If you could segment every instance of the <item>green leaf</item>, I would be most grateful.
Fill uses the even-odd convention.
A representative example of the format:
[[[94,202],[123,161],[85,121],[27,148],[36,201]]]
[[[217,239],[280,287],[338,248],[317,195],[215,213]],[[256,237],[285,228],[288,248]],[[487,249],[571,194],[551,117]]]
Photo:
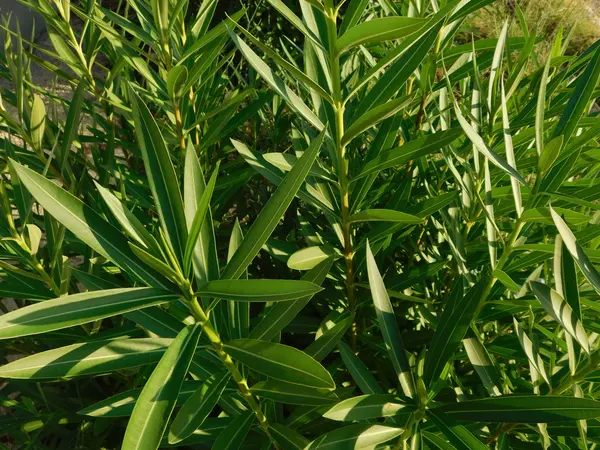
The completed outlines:
[[[169,432],[168,441],[171,445],[177,443],[190,436],[197,429],[199,429],[204,421],[212,411],[217,403],[230,378],[230,372],[224,372],[212,376],[189,398],[179,411],[172,423]]]
[[[342,137],[341,145],[345,146],[362,133],[389,117],[397,113],[411,104],[414,96],[410,95],[405,97],[395,99],[373,108],[352,122]]]
[[[393,308],[383,281],[368,242],[367,241],[366,250],[367,268],[370,288],[378,321],[385,344],[387,350],[399,381],[405,394],[410,397],[414,397],[415,393],[414,381],[409,362],[408,362]]]
[[[171,343],[172,339],[143,338],[139,339],[122,339],[75,344],[46,351],[22,358],[0,367],[0,377],[12,379],[38,379],[71,378],[76,376],[97,374],[110,372],[157,362]]]
[[[350,223],[370,221],[378,221],[393,222],[407,224],[417,224],[424,223],[425,220],[419,217],[398,211],[386,209],[368,209],[352,215],[349,219]]]
[[[246,439],[246,437],[253,423],[255,416],[254,412],[246,412],[234,418],[219,435],[212,447],[212,450],[235,450],[239,449]]]
[[[43,100],[36,93],[34,96],[31,112],[30,124],[29,128],[32,142],[35,150],[42,151],[46,117],[46,109]]]
[[[389,394],[369,394],[345,399],[329,409],[323,416],[331,420],[342,421],[369,420],[384,417],[395,417],[402,416],[407,418],[417,409],[412,405],[407,405],[394,396]]]
[[[127,238],[117,229],[78,199],[41,175],[11,160],[12,165],[25,186],[48,213],[99,254],[112,261],[128,273],[147,284],[157,287],[168,287],[169,283],[154,271],[148,269],[138,262],[137,258],[129,248]]]
[[[161,132],[149,109],[134,90],[130,88],[130,94],[137,141],[142,153],[146,173],[159,216],[161,225],[180,263],[182,262],[187,234],[187,229],[179,183],[171,159]]]
[[[195,215],[188,231],[189,232],[185,246],[183,264],[184,275],[188,275],[192,264],[192,257],[196,248],[197,243],[200,237],[205,219],[210,208],[210,203],[216,183],[217,176],[219,168],[219,164],[217,164],[209,181],[201,197],[196,210]],[[191,148],[187,151],[194,151]]]
[[[525,353],[531,364],[548,385],[550,385],[550,380],[545,370],[544,363],[538,348],[525,332],[520,326],[516,318],[513,318],[515,330],[520,343]]]
[[[172,301],[180,297],[179,295],[162,289],[150,288],[129,288],[127,289],[114,289],[75,294],[30,305],[0,316],[0,339],[6,339],[43,333],[82,324],[134,310]]]
[[[586,113],[593,96],[596,87],[600,78],[600,48],[593,54],[586,68],[575,84],[575,88],[554,130],[553,137],[562,135],[566,144],[575,131],[584,113]]]
[[[225,268],[222,275],[222,279],[234,279],[239,277],[246,269],[271,234],[307,176],[318,154],[324,137],[323,131],[311,144],[291,170],[285,177],[275,192],[264,206],[239,247]],[[233,141],[234,147],[237,141]]]
[[[198,295],[237,301],[252,302],[272,302],[292,300],[302,297],[312,295],[322,290],[320,287],[310,282],[304,281],[272,279],[265,279],[259,280],[255,279],[249,280],[241,279],[243,280],[218,280],[212,281],[198,288],[197,293]]]
[[[339,37],[336,43],[336,51],[339,55],[355,46],[373,44],[389,40],[405,38],[420,30],[427,21],[427,19],[396,16],[391,16],[363,22],[349,29]]]
[[[62,172],[70,154],[72,145],[76,137],[80,122],[84,99],[85,90],[87,83],[85,79],[81,79],[71,101],[62,138],[61,148],[59,153],[58,162]]]
[[[231,30],[228,30],[230,36],[235,45],[250,64],[265,80],[288,104],[292,108],[305,118],[310,124],[320,131],[325,129],[324,125],[321,121],[293,90],[291,90],[251,48]]]
[[[343,314],[333,326],[325,331],[322,335],[318,335],[314,342],[309,345],[304,351],[318,361],[322,361],[336,346],[343,337],[354,321],[354,315],[350,315],[342,319]],[[343,315],[350,314],[348,312]]]
[[[364,394],[383,394],[383,390],[378,384],[373,374],[366,366],[344,342],[340,342],[338,345],[343,362],[352,376],[357,385]]]
[[[276,423],[270,423],[269,425],[270,433],[277,443],[281,446],[283,450],[304,450],[309,443],[309,441],[295,430],[292,428]]]
[[[202,328],[198,323],[186,327],[178,334],[164,354],[144,386],[134,408],[123,439],[122,450],[154,450],[159,447],[169,419],[176,403],[178,395],[196,349]]]
[[[588,338],[586,333],[581,323],[576,316],[570,306],[556,291],[541,283],[531,281],[530,284],[533,292],[540,302],[546,311],[550,315],[563,326],[566,331],[580,344],[585,352],[589,354],[590,350]]]
[[[324,51],[325,49],[320,42],[318,37],[314,35],[309,28],[307,28],[303,21],[281,0],[267,0],[277,11],[297,29],[307,38],[319,48]]]
[[[145,248],[152,246],[156,247],[158,245],[153,237],[145,228],[136,216],[130,211],[107,189],[95,182],[95,185],[102,198],[109,208],[111,212],[129,236]]]
[[[451,444],[458,450],[489,450],[489,447],[485,445],[474,436],[463,426],[457,424],[436,409],[428,410],[427,418],[428,417],[444,435]]]
[[[334,449],[339,450],[357,450],[371,448],[378,444],[386,442],[399,436],[405,431],[401,428],[378,425],[361,425],[351,425],[336,429],[323,435],[310,443],[304,450]]]
[[[185,66],[180,65],[172,67],[169,71],[167,79],[167,87],[170,99],[174,101],[178,101],[184,94],[183,89],[186,83],[188,76],[188,72]]]
[[[277,303],[269,309],[267,314],[264,317],[252,330],[249,338],[265,340],[271,340],[292,321],[295,316],[308,304],[312,296],[307,296],[293,301]],[[333,257],[321,262],[313,268],[302,277],[302,281],[312,282],[316,285],[321,285],[325,279],[333,263]]]
[[[544,148],[539,158],[538,163],[538,170],[540,174],[544,174],[552,167],[554,163],[557,159],[561,150],[564,139],[563,134],[551,140]]]
[[[296,270],[308,270],[312,269],[320,263],[337,254],[334,248],[326,245],[324,246],[314,246],[305,248],[297,251],[291,255],[287,262],[288,268]]]
[[[352,182],[371,174],[376,173],[382,170],[401,165],[439,150],[447,145],[449,145],[464,134],[462,128],[455,128],[449,130],[443,131],[410,141],[401,146],[381,153],[373,159],[365,164],[360,173],[353,178]]]
[[[350,0],[346,9],[343,16],[342,23],[339,30],[340,35],[342,35],[348,30],[356,25],[360,19],[366,8],[370,0]]]
[[[548,78],[552,56],[548,55],[540,80],[540,85],[537,98],[535,122],[536,146],[538,157],[544,152],[544,121],[546,102],[546,87],[548,83]]]
[[[564,221],[552,207],[549,208],[556,227],[566,247],[573,258],[586,278],[595,289],[600,293],[600,275],[589,259],[584,250],[579,244],[575,236]]]
[[[289,172],[298,161],[298,157],[290,153],[265,153],[261,155],[270,163],[284,172]],[[329,181],[335,181],[335,178],[329,173],[316,164],[309,170],[309,175],[325,179]]]
[[[528,395],[513,395],[507,396],[478,399],[449,404],[433,409],[435,414],[441,413],[453,420],[465,420],[483,422],[538,423],[545,423],[559,421],[589,419],[600,416],[600,402],[588,399],[572,397],[546,395],[542,396]]]
[[[204,221],[198,238],[196,244],[193,261],[194,270],[197,281],[201,283],[219,278],[219,265],[214,234],[213,224],[210,207],[207,212],[208,216]],[[188,145],[186,152],[184,172],[184,207],[188,231],[189,232],[193,223],[199,203],[206,188],[203,172],[194,148],[192,145]]]
[[[272,378],[293,384],[317,388],[334,389],[335,384],[329,372],[320,364],[304,352],[285,345],[252,339],[237,339],[224,344],[224,349],[236,360],[257,372]]]
[[[454,106],[454,111],[461,127],[467,136],[480,153],[482,153],[489,161],[521,183],[526,186],[527,184],[521,175],[509,164],[504,160],[495,152],[487,146],[482,138],[465,118],[460,111],[460,107],[452,94],[452,98]]]
[[[456,282],[451,292],[435,329],[430,348],[425,361],[423,379],[427,387],[438,379],[444,367],[456,350],[464,337],[473,318],[482,296],[486,280],[484,276],[481,281],[472,287],[463,296],[462,279]]]
[[[329,390],[314,388],[287,383],[276,380],[267,380],[255,384],[251,387],[250,391],[258,397],[267,399],[284,404],[304,405],[315,406],[328,405],[338,401],[337,395]]]
[[[93,417],[126,417],[130,416],[143,388],[136,388],[119,393],[81,409],[77,413],[81,415],[87,415]],[[194,380],[189,381],[184,381],[178,395],[177,404],[182,404],[199,388],[202,382]]]
[[[526,210],[521,216],[521,220],[528,222],[538,222],[549,225],[553,225],[554,223],[550,208],[541,207],[539,208],[534,208]],[[557,208],[559,207],[553,209],[559,214],[564,217],[565,220],[574,225],[579,225],[587,223],[590,221],[590,217],[584,214],[564,208]]]

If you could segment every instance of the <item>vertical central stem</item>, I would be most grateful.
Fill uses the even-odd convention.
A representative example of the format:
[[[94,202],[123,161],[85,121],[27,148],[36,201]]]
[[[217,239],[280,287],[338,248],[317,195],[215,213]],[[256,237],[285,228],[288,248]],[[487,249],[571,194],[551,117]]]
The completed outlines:
[[[335,49],[337,37],[337,9],[331,4],[326,13],[327,31],[329,41],[330,71],[332,86],[332,95],[334,102],[333,106],[335,118],[335,147],[338,165],[338,172],[341,208],[341,223],[343,236],[344,256],[346,267],[346,286],[349,308],[354,314],[356,307],[356,302],[354,292],[353,248],[349,217],[350,219],[350,212],[348,170],[349,165],[346,156],[346,149],[343,143],[344,127],[344,104],[341,83],[341,74],[339,64],[339,56]],[[355,324],[352,331],[356,330]]]

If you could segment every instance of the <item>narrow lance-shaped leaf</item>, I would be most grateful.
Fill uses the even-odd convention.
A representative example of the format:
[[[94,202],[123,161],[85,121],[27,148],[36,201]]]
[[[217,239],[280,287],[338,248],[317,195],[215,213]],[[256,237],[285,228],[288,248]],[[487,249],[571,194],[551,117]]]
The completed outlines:
[[[510,124],[506,94],[503,80],[501,80],[501,89],[502,111],[504,135],[504,139],[507,161],[510,166],[517,170],[512,137],[510,128]],[[523,211],[522,200],[519,182],[515,178],[511,177],[511,184],[517,217],[521,216]]]
[[[142,153],[147,177],[156,205],[162,227],[175,254],[180,264],[182,263],[187,235],[187,230],[183,205],[179,184],[171,159],[161,132],[149,109],[134,90],[130,89],[130,94],[137,141]]]
[[[329,409],[329,410],[322,415],[330,420],[343,421],[365,420],[386,417],[408,416],[416,410],[415,406],[405,404],[397,398],[389,394],[371,394],[345,399]]]
[[[75,344],[46,351],[22,358],[0,367],[0,377],[10,379],[43,379],[66,378],[104,373],[155,363],[160,359],[167,348],[171,343],[173,339],[147,338],[138,339],[121,339]]]
[[[543,153],[544,147],[544,122],[546,102],[546,87],[548,80],[549,73],[552,56],[549,54],[540,79],[540,85],[537,99],[535,123],[536,143],[536,148],[538,157]]]
[[[180,295],[162,289],[152,288],[126,288],[124,289],[114,289],[75,294],[30,305],[0,316],[0,339],[6,339],[48,332],[86,323],[134,310],[168,302],[177,299]]]
[[[578,342],[586,353],[590,354],[589,342],[585,331],[581,323],[574,313],[572,309],[558,293],[544,284],[533,281],[530,284],[533,292],[540,302],[546,311],[550,315],[563,326],[566,331]]]
[[[179,411],[172,423],[169,431],[168,440],[171,445],[179,442],[191,435],[196,429],[200,428],[203,422],[213,410],[226,386],[230,376],[228,372],[213,375],[189,398]]]
[[[437,380],[446,364],[450,359],[463,339],[471,321],[481,300],[485,281],[485,276],[481,281],[472,287],[463,296],[462,280],[457,280],[449,296],[434,333],[429,351],[426,358],[423,376],[424,384],[429,385]]]
[[[364,394],[383,394],[383,389],[378,384],[373,374],[351,349],[344,342],[340,342],[338,345],[342,359],[357,385]]]
[[[380,425],[357,424],[335,429],[325,434],[311,442],[304,450],[318,450],[335,448],[341,450],[357,450],[369,448],[373,448],[375,445],[387,442],[399,436],[404,432],[404,428],[399,428]]]
[[[234,360],[238,361],[252,369],[269,377],[290,383],[317,388],[334,389],[335,384],[328,371],[320,364],[307,354],[290,346],[252,339],[237,339],[225,344],[223,349],[231,355]]]
[[[355,46],[373,44],[389,40],[404,38],[420,30],[428,19],[393,16],[366,21],[361,23],[349,29],[339,37],[336,43],[336,51],[339,55]]]
[[[63,134],[61,148],[59,155],[59,165],[62,171],[65,166],[71,151],[71,147],[78,131],[84,99],[85,90],[87,83],[86,79],[81,79],[71,101]]]
[[[462,425],[457,424],[456,421],[452,420],[445,415],[441,413],[436,409],[428,410],[427,416],[443,434],[450,443],[458,450],[489,450],[489,447],[485,445],[480,441],[466,428]]]
[[[556,227],[566,247],[586,278],[595,289],[600,293],[600,275],[589,259],[584,250],[579,244],[575,236],[564,221],[552,207],[549,208]]]
[[[234,418],[219,435],[212,447],[212,450],[235,450],[239,449],[241,444],[245,441],[246,436],[250,430],[255,417],[254,412],[246,412]]]
[[[122,450],[155,450],[159,447],[169,419],[175,406],[178,395],[196,349],[202,328],[199,324],[186,326],[173,341],[159,362],[146,383],[137,401],[127,427],[122,445]]]
[[[398,211],[383,209],[366,209],[350,216],[349,223],[371,221],[377,221],[394,222],[408,224],[419,224],[424,222],[424,219],[416,216]]]
[[[546,372],[545,369],[543,360],[539,351],[536,347],[533,342],[521,327],[516,319],[512,319],[514,320],[515,331],[522,347],[528,359],[535,369],[540,375],[548,385],[550,385],[550,381]]]
[[[31,111],[30,126],[30,131],[31,137],[35,150],[42,151],[43,147],[43,140],[45,128],[46,114],[46,109],[43,100],[36,94],[34,97]]]
[[[316,406],[329,405],[338,401],[337,397],[332,391],[325,389],[320,389],[292,384],[270,379],[255,384],[250,388],[251,392],[261,398],[268,399],[285,404],[305,405]]]
[[[367,265],[369,284],[378,320],[387,350],[405,395],[411,397],[415,397],[415,390],[413,377],[409,363],[406,357],[405,351],[394,312],[389,297],[368,242],[367,241],[366,251]]]
[[[251,302],[255,301],[264,302],[271,302],[293,300],[303,296],[312,295],[322,290],[320,287],[310,282],[298,280],[262,279],[251,279],[243,280],[216,280],[199,287],[196,292],[198,295],[229,300]]]
[[[481,422],[538,423],[544,423],[580,419],[590,419],[600,416],[600,402],[593,400],[573,397],[548,395],[543,396],[525,395],[506,396],[480,399],[448,404],[434,409],[434,414],[442,414],[453,420],[465,420]]]
[[[280,219],[304,181],[318,154],[324,137],[323,131],[311,144],[291,170],[285,177],[254,222],[241,244],[225,268],[222,275],[222,279],[234,279],[241,276],[276,227]]]
[[[183,264],[184,274],[188,275],[192,264],[192,256],[201,233],[204,222],[210,208],[210,203],[216,183],[219,166],[218,163],[201,197],[193,220],[190,227],[189,227],[187,240],[185,246]]]
[[[157,273],[142,265],[137,258],[129,248],[127,238],[117,229],[80,200],[41,175],[11,160],[12,165],[23,183],[45,210],[76,236],[101,255],[112,261],[125,271],[147,284],[157,287],[168,287],[169,283]]]

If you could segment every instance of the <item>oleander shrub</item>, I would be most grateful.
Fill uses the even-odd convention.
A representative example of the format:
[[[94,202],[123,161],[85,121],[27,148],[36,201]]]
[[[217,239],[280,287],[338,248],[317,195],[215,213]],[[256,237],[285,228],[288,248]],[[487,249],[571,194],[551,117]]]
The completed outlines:
[[[594,449],[600,439],[600,404],[596,382],[600,371],[599,244],[599,121],[595,106],[600,70],[599,43],[568,57],[559,34],[547,59],[535,53],[540,39],[533,28],[513,37],[508,17],[497,39],[472,39],[468,26],[471,15],[490,5],[491,0],[464,0],[420,2],[307,0],[250,2],[225,14],[218,0],[125,0],[108,4],[92,0],[21,0],[45,17],[52,48],[43,47],[8,29],[1,65],[0,293],[2,297],[0,391],[2,447],[17,449],[300,449]],[[40,67],[56,77],[52,85],[39,84],[31,67]]]

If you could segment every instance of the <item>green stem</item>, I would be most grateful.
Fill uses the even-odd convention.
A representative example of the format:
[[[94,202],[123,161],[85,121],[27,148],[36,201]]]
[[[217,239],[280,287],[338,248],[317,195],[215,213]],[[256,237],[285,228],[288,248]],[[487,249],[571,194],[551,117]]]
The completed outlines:
[[[267,418],[263,412],[254,396],[250,391],[246,381],[229,354],[224,349],[220,336],[210,322],[209,318],[202,308],[193,294],[189,298],[189,303],[191,312],[202,328],[205,335],[211,343],[214,350],[230,373],[238,388],[241,394],[253,411],[261,427],[276,449],[280,450],[280,447],[270,434]]]

